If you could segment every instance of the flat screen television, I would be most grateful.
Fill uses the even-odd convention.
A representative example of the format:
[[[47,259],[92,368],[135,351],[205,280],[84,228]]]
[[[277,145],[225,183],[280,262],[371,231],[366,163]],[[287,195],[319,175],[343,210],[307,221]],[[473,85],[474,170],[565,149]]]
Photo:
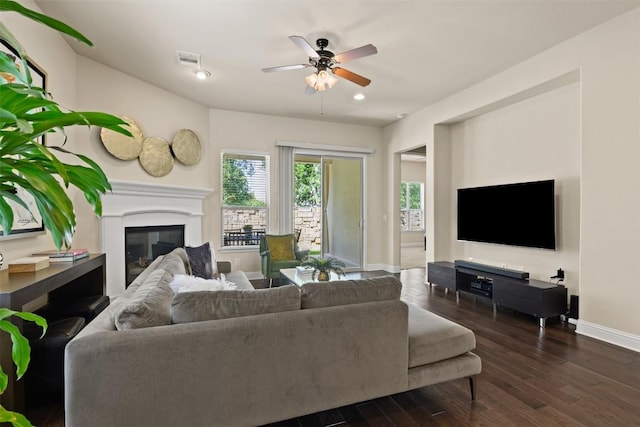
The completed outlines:
[[[556,249],[555,226],[555,180],[550,180],[470,188],[461,188],[457,190],[457,224],[458,240],[482,242],[529,247],[551,249]]]

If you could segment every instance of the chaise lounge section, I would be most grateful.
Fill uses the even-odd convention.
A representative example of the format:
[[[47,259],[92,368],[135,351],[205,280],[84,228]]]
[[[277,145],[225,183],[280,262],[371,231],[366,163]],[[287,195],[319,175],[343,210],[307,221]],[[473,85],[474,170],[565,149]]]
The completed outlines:
[[[163,294],[173,275],[188,273],[189,265],[184,249],[176,249],[170,254],[155,260],[129,288],[67,345],[65,357],[65,426],[255,426],[287,419],[454,379],[470,378],[473,390],[473,378],[481,372],[481,359],[471,352],[475,347],[475,336],[469,329],[400,300],[401,283],[393,276],[359,280],[322,283],[254,290],[242,272],[226,275],[229,281],[234,276],[239,289],[171,294],[158,304],[151,294]],[[143,327],[158,323],[158,319],[167,324]]]

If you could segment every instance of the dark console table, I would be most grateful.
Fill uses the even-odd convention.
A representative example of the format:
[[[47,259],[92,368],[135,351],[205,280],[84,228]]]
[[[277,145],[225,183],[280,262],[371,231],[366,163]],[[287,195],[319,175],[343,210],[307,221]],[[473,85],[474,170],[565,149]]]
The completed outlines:
[[[545,327],[546,319],[566,314],[567,306],[567,290],[564,286],[542,281],[528,279],[528,273],[464,261],[456,261],[455,263],[445,262],[428,263],[428,282],[450,289],[455,289],[458,298],[461,292],[484,298],[492,302],[494,311],[500,306],[537,317],[541,328]]]
[[[9,274],[7,269],[0,271],[0,307],[8,308],[15,311],[23,311],[23,307],[28,303],[48,294],[50,300],[71,302],[84,297],[105,294],[105,254],[92,254],[87,258],[73,262],[51,263],[48,268],[36,272],[26,273],[15,273]],[[15,370],[11,357],[11,340],[9,334],[2,332],[0,336],[0,362],[9,377],[8,386],[4,394],[0,396],[2,405],[8,409],[24,413],[24,381],[16,381]],[[22,331],[24,322],[20,319],[11,316],[10,320]]]

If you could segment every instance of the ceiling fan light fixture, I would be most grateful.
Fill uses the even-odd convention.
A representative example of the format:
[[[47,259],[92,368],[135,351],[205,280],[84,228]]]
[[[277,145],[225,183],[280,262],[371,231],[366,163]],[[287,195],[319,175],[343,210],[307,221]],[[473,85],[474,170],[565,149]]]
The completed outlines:
[[[315,89],[315,86],[318,80],[318,75],[315,73],[313,73],[305,77],[305,80],[310,87]]]
[[[308,75],[305,80],[309,87],[310,87],[317,91],[323,91],[329,88],[334,87],[338,80],[330,74],[325,70],[320,70],[319,72]]]

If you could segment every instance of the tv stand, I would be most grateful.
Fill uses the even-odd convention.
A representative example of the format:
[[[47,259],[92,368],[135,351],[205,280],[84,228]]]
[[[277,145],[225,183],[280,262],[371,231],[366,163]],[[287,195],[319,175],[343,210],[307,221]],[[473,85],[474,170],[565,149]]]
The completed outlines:
[[[541,328],[545,327],[546,319],[566,314],[567,306],[567,290],[564,286],[542,281],[528,279],[528,273],[460,260],[453,263],[447,262],[428,263],[428,282],[451,289],[455,286],[456,296],[458,301],[461,292],[492,301],[494,312],[500,306],[537,317]],[[442,280],[446,278],[456,277],[454,280]]]

